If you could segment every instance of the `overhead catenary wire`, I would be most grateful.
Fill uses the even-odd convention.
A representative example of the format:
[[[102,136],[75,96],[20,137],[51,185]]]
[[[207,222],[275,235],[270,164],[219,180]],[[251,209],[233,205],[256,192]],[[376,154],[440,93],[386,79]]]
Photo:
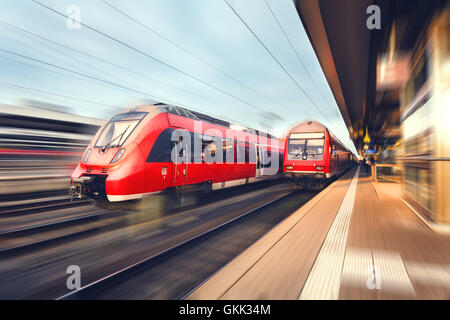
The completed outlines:
[[[0,82],[0,85],[6,87],[14,88],[24,90],[36,92],[45,94],[64,98],[69,99],[75,100],[87,103],[100,105],[108,107],[118,108],[122,107],[102,103],[94,101],[76,97],[64,95],[39,89],[33,88],[28,87],[10,83],[6,82]]]
[[[132,70],[110,61],[101,58],[90,54],[80,50],[60,43],[56,41],[50,39],[29,31],[16,26],[4,21],[0,20],[0,25],[6,26],[12,29],[23,33],[28,35],[48,42],[63,48],[73,51],[90,58],[115,67],[128,72],[150,80],[161,83],[174,89],[182,91],[191,95],[196,95],[196,94],[179,87],[172,85],[168,83],[139,72]]]
[[[77,71],[64,67],[45,61],[37,59],[21,54],[8,50],[0,48],[0,51],[8,53],[29,60],[43,64],[62,70],[88,78],[99,82],[104,83],[126,90],[141,94],[145,96],[149,96],[155,100],[163,102],[166,101],[173,104],[173,103],[178,104],[178,102],[173,101],[169,99],[154,96],[142,91],[131,88],[109,81],[98,78],[94,76],[88,75],[81,72]]]
[[[0,55],[0,59],[2,59],[13,63],[18,64],[32,68],[42,70],[48,72],[54,73],[55,74],[73,79],[86,81],[85,80],[80,77],[77,77],[73,75],[65,73],[60,71],[42,67],[13,59],[8,58]],[[94,83],[99,84],[93,81],[91,81]]]
[[[41,3],[38,1],[32,0],[36,3],[50,10],[59,14],[64,17],[69,18],[67,15],[51,8],[46,5]],[[103,31],[95,30],[95,32],[99,33],[104,36],[106,37],[110,36],[104,33],[101,32]],[[87,28],[92,30],[93,29],[92,27],[90,28],[84,24],[81,24]],[[115,39],[113,40],[120,43],[121,40],[117,39]],[[146,52],[141,52],[141,54],[148,55]],[[175,68],[176,69],[174,70],[181,71],[182,73],[184,72],[183,70],[179,70]],[[133,48],[133,50],[138,50],[139,52],[139,49],[135,48]],[[163,100],[163,99],[157,98],[157,100]],[[179,103],[175,103],[177,104],[182,105],[184,104]],[[126,46],[130,46],[129,44],[125,44]],[[156,59],[158,58],[152,57],[152,59]],[[230,95],[235,98],[237,98],[233,95]],[[173,68],[175,67],[172,66],[168,66]],[[201,79],[200,79],[200,81],[205,81]],[[162,61],[163,64],[166,62]],[[261,111],[266,112],[266,111],[261,110]],[[238,96],[237,99],[240,99]],[[161,61],[157,61],[160,62],[161,64]],[[164,99],[165,100],[167,101],[167,99]],[[319,108],[316,106],[315,106],[315,107]]]
[[[321,96],[323,100],[329,107],[333,109],[333,108],[328,102],[322,91],[319,87],[301,58],[300,55],[285,30],[269,4],[268,0],[265,0],[266,4],[274,19],[277,23],[284,36],[288,42],[292,50],[295,54],[297,58],[297,59],[303,68],[306,72],[308,76],[311,80],[313,84]],[[338,112],[338,108],[335,108],[336,112]]]
[[[128,14],[122,10],[114,6],[105,0],[101,0],[108,6],[147,30],[168,42],[175,46],[177,48],[205,64],[224,76],[250,91],[277,105],[280,105],[280,102],[251,87],[227,73],[198,55],[187,49],[171,39],[142,22]]]
[[[265,113],[266,111],[257,106],[238,97],[220,88],[201,79],[167,63],[151,55],[128,44],[123,41],[118,39],[82,22],[79,22],[79,24],[88,29],[103,36],[132,50],[154,61],[163,65],[184,75],[200,83],[235,99],[247,105],[260,111],[261,112]],[[67,15],[40,2],[36,0],[31,0],[35,3],[67,19],[71,18]]]
[[[96,104],[108,107],[119,108],[124,108],[122,107],[100,103],[89,100],[74,97],[55,93],[47,91],[34,88],[26,87],[14,84],[8,83],[0,83],[1,86],[8,87],[36,92],[74,100]],[[41,67],[29,64],[24,62],[18,61],[4,57],[0,56],[0,58],[10,61],[14,63],[21,64],[30,67],[40,69],[45,71],[59,74],[63,76],[69,77],[80,80],[80,78],[75,77],[69,74],[66,74],[62,72]],[[169,103],[170,99],[165,99],[168,101],[167,103],[181,106],[194,111],[202,113],[203,111],[198,109],[198,108],[187,106],[181,103],[175,102],[170,102]],[[231,123],[240,124],[240,121],[226,117],[212,114],[211,115],[219,119],[223,119]],[[244,126],[243,124],[240,125]]]
[[[277,23],[279,27],[289,44],[291,48],[294,52],[298,60],[304,69],[324,101],[332,110],[333,108],[328,102],[322,91],[318,86],[305,64],[303,62],[298,51],[287,34],[285,30],[271,7],[268,0],[265,0],[267,6],[273,17]],[[338,108],[334,108],[338,117],[342,116],[339,112]],[[349,133],[347,130],[345,133],[347,136]]]
[[[188,91],[161,81],[155,78],[150,77],[121,66],[114,63],[94,56],[77,49],[61,44],[57,42],[28,31],[8,23],[0,20],[0,25],[5,25],[10,28],[22,32],[26,34],[49,42],[62,47],[66,49],[74,51],[91,58],[116,67],[124,70],[141,76],[146,77],[152,80],[160,82],[166,85],[189,94],[194,95],[196,94]],[[59,73],[60,74],[78,79],[80,79],[57,71],[35,66],[3,57],[2,58],[8,60],[35,68],[39,68],[46,71]],[[183,103],[179,102],[172,101],[165,98],[168,103],[177,105],[191,109],[198,112],[203,112],[203,111],[191,106],[188,106]],[[241,122],[227,117],[214,115],[217,118],[221,118],[233,123],[237,124]],[[202,99],[204,97],[198,96]]]
[[[328,123],[329,127],[334,127],[331,122],[323,111],[323,110],[319,108],[308,94],[289,72],[264,43],[258,36],[241,16],[227,0],[223,0],[231,10],[238,18],[250,32],[254,37],[262,46],[281,68],[293,82],[296,86],[304,95],[309,101],[324,118]]]
[[[122,107],[112,105],[99,103],[92,101],[88,100],[55,93],[38,89],[20,86],[15,84],[3,83],[2,86],[7,87],[5,86],[31,91],[52,95],[60,97],[65,98],[96,104],[108,107],[119,108],[124,108]],[[40,69],[45,71],[59,74],[63,76],[69,77],[80,80],[80,78],[75,77],[71,75],[61,72],[29,64],[4,57],[0,56],[0,58],[10,61],[14,63],[21,64],[30,67]],[[168,104],[177,105],[201,113],[205,112],[194,107],[184,105],[183,103],[175,102],[170,102],[169,103],[170,99],[166,99]],[[234,119],[228,118],[228,117],[211,114],[211,116],[221,119],[225,120],[233,124],[239,124],[245,127],[245,125]],[[154,103],[161,101],[160,99]]]

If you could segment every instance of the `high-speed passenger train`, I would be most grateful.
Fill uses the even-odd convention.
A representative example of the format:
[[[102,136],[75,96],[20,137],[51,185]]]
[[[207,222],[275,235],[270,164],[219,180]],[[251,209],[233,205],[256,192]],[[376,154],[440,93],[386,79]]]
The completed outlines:
[[[159,198],[162,193],[166,202],[169,194],[171,200],[183,198],[187,194],[196,194],[257,181],[266,178],[273,178],[277,176],[271,166],[273,161],[276,166],[275,171],[282,174],[282,164],[284,144],[277,139],[256,130],[233,126],[229,123],[209,116],[180,107],[158,103],[158,104],[136,107],[116,115],[99,129],[88,146],[79,164],[71,176],[71,193],[77,197],[90,197],[102,203],[135,202],[140,199]]]
[[[299,124],[290,130],[285,141],[284,166],[284,176],[294,183],[308,187],[322,187],[330,180],[340,175],[357,163],[357,159],[325,126],[318,122],[314,121],[306,121]]]

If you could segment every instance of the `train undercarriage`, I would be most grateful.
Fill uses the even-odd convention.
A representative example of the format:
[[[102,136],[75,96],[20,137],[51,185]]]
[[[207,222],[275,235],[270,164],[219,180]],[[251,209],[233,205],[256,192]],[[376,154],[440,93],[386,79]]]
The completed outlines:
[[[140,212],[144,211],[149,213],[153,218],[165,215],[175,210],[183,208],[188,208],[199,204],[212,189],[210,181],[199,184],[182,186],[169,188],[160,192],[149,193],[141,195],[136,199],[114,202],[109,201],[107,196],[105,184],[106,175],[86,175],[77,179],[73,179],[68,193],[74,198],[89,198],[93,199],[98,207],[109,210],[127,210]]]
[[[326,173],[317,173],[289,172],[285,172],[285,179],[290,183],[301,189],[308,190],[320,190],[326,187],[332,179],[327,177]]]

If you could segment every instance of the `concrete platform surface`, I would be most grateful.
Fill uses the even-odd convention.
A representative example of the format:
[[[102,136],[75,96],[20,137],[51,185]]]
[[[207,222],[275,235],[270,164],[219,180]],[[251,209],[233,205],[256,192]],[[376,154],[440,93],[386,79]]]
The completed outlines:
[[[374,182],[368,174],[355,167],[321,192],[228,264],[188,296],[187,299],[384,299],[450,299],[450,235],[437,233],[428,227],[401,199],[401,185],[396,183]]]

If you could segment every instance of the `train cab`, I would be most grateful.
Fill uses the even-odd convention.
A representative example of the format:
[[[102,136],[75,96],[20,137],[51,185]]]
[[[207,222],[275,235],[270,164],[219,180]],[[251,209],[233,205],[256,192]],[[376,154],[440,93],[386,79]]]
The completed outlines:
[[[286,138],[285,144],[284,165],[283,170],[286,178],[299,184],[324,186],[327,181],[338,176],[354,165],[354,156],[325,126],[318,122],[314,121],[306,121],[296,126],[290,130]]]

